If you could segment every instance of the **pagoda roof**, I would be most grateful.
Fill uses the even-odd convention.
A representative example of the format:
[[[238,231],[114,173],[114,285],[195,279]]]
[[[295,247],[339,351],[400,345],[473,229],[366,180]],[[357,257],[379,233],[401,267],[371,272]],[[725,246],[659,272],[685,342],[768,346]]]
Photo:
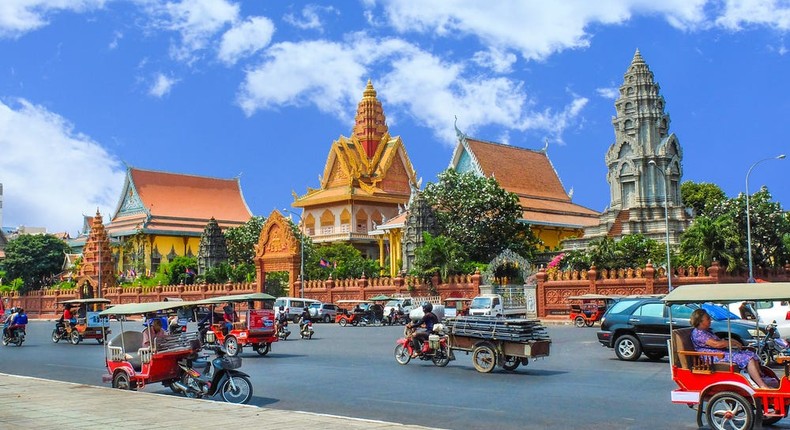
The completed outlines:
[[[341,136],[332,143],[320,182],[320,188],[314,189],[308,188],[308,192],[301,196],[295,195],[294,207],[305,207],[347,201],[362,201],[404,204],[409,200],[412,188],[416,188],[417,181],[416,174],[400,136],[392,137],[386,125],[382,108],[371,83],[369,80],[363,98],[359,105],[354,128],[350,137]]]
[[[533,150],[470,138],[459,132],[459,143],[454,152],[450,167],[462,172],[472,171],[481,176],[494,177],[502,188],[517,195],[523,211],[522,219],[530,224],[576,228],[599,224],[598,212],[572,202],[564,187],[545,150]]]
[[[146,170],[129,167],[121,196],[111,221],[106,230],[113,235],[119,235],[140,230],[151,233],[178,235],[199,236],[212,216],[222,228],[237,226],[247,222],[252,216],[242,194],[238,178],[226,179]]]

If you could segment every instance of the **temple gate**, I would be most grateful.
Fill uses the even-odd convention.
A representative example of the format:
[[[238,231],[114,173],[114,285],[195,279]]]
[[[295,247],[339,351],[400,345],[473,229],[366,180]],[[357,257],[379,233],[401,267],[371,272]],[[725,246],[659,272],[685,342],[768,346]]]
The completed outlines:
[[[262,229],[256,249],[255,259],[257,284],[257,292],[265,292],[265,281],[267,272],[286,271],[289,275],[288,295],[293,297],[296,293],[294,289],[294,283],[300,273],[301,257],[301,243],[294,233],[291,222],[282,215],[278,210],[274,210],[267,219]]]

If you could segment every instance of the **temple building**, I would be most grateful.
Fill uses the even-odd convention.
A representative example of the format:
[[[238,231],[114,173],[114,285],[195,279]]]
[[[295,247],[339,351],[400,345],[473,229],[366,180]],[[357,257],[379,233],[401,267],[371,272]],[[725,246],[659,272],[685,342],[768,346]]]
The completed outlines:
[[[544,250],[555,250],[565,238],[581,236],[585,228],[598,223],[598,212],[572,202],[548,156],[546,146],[541,150],[533,150],[474,139],[457,130],[458,141],[449,166],[460,173],[473,172],[479,176],[494,177],[502,188],[517,195],[522,209],[522,221],[530,225],[532,232],[542,243]]]
[[[317,189],[308,188],[307,193],[300,196],[295,194],[292,206],[303,210],[301,217],[301,230],[316,243],[346,242],[351,244],[369,258],[379,258],[384,243],[368,233],[380,225],[397,216],[408,201],[413,189],[418,189],[417,178],[401,138],[390,136],[383,109],[372,84],[369,80],[357,109],[354,126],[350,137],[341,136],[333,142]]]
[[[113,242],[114,255],[118,272],[126,274],[130,272],[138,274],[143,270],[154,274],[160,264],[179,256],[197,257],[202,233],[213,217],[221,230],[242,225],[253,216],[244,200],[238,178],[224,179],[146,170],[129,167],[117,207],[106,229]]]
[[[563,246],[568,249],[585,248],[590,240],[608,236],[616,239],[629,234],[642,234],[663,243],[668,229],[670,244],[678,244],[680,235],[690,224],[690,217],[683,206],[679,189],[682,175],[682,150],[675,134],[669,132],[670,118],[664,110],[666,101],[659,93],[660,88],[648,66],[637,49],[619,89],[619,97],[615,102],[616,115],[612,119],[615,138],[604,158],[608,169],[607,179],[610,190],[610,203],[596,224],[585,229],[582,239],[567,241]],[[665,220],[665,199],[667,211]]]
[[[74,281],[78,290],[78,297],[85,298],[102,297],[100,289],[116,287],[116,273],[114,269],[113,256],[110,246],[110,241],[100,213],[97,209],[96,215],[92,219],[92,224],[83,249],[82,255],[83,259],[78,272]]]

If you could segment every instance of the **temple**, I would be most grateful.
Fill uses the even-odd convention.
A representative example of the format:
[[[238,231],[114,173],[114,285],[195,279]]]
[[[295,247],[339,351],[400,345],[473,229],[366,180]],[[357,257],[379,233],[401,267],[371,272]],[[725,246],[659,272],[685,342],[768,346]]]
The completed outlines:
[[[494,177],[502,188],[517,195],[522,209],[522,221],[530,225],[531,232],[542,242],[543,250],[552,250],[557,248],[563,239],[580,236],[585,228],[598,223],[598,212],[574,203],[564,188],[557,173],[547,155],[547,148],[540,150],[533,150],[474,139],[469,137],[456,128],[458,142],[449,166],[461,173],[472,172],[481,176]]]
[[[238,178],[224,179],[145,170],[129,167],[118,204],[111,221],[106,227],[107,232],[114,242],[114,255],[118,271],[122,273],[144,271],[154,273],[160,264],[179,256],[197,257],[202,233],[211,219],[215,220],[220,229],[241,226],[253,216],[244,200]]]
[[[351,244],[369,258],[379,258],[384,245],[378,238],[369,234],[377,226],[397,216],[408,201],[413,189],[418,189],[416,175],[401,138],[390,136],[382,105],[372,84],[368,81],[356,113],[355,123],[350,137],[340,136],[331,146],[318,189],[309,189],[303,196],[294,195],[293,207],[302,208],[301,223],[302,231],[316,243],[346,242]]]
[[[82,251],[83,261],[74,280],[78,290],[78,297],[85,298],[101,297],[101,288],[112,288],[116,286],[116,277],[113,262],[113,254],[110,246],[110,242],[100,213],[97,208],[96,214],[92,219],[91,227]]]
[[[682,174],[682,150],[675,134],[669,132],[670,118],[664,110],[665,100],[659,93],[660,88],[648,66],[637,49],[619,89],[619,96],[615,103],[616,115],[612,119],[616,141],[611,144],[605,158],[608,169],[607,179],[610,190],[610,203],[596,224],[585,229],[582,239],[566,241],[564,247],[570,249],[583,248],[593,239],[604,237],[618,238],[630,234],[641,234],[664,243],[667,230],[670,244],[678,244],[680,235],[689,225],[691,220],[682,204],[679,190]],[[667,204],[666,221],[664,209],[665,200]]]

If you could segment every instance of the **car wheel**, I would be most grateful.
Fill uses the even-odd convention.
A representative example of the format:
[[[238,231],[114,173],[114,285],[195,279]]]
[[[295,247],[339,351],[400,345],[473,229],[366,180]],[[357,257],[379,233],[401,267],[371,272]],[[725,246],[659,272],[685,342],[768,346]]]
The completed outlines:
[[[641,356],[641,346],[637,338],[631,335],[623,335],[617,339],[614,348],[618,358],[625,361],[635,361]]]
[[[325,315],[323,319],[323,322],[326,323],[330,323],[331,321],[331,317],[329,315]]]
[[[579,328],[583,328],[585,325],[585,321],[583,317],[579,316],[577,316],[574,321],[574,323],[575,327]]]
[[[733,392],[722,392],[713,396],[708,403],[707,412],[707,421],[713,429],[721,430],[726,429],[745,430],[752,429],[754,422],[754,413],[752,404],[745,397]]]
[[[645,351],[644,353],[650,361],[651,360],[656,361],[661,359],[665,357],[667,355],[663,352],[649,352]]]

